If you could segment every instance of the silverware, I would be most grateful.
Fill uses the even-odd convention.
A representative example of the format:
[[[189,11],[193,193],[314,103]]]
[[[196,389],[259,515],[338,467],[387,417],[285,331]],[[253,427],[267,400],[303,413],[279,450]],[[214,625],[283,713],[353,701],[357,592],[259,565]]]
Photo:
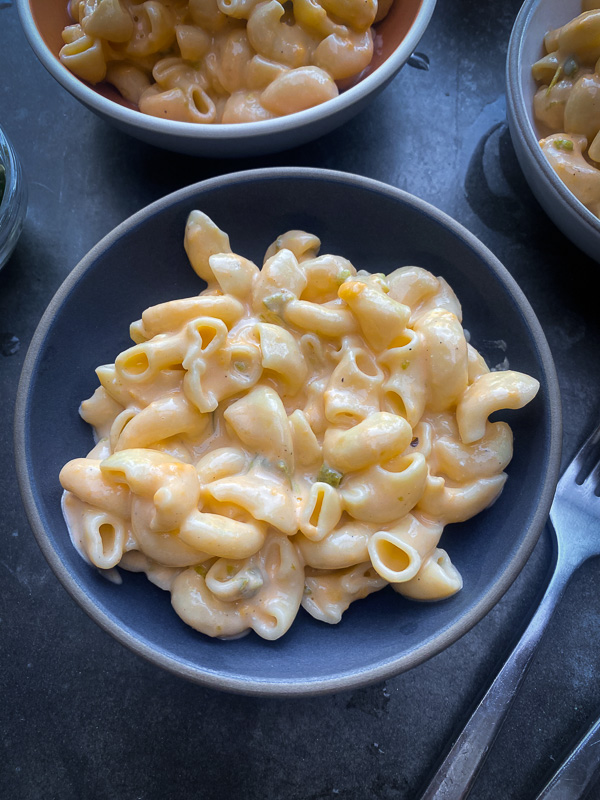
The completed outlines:
[[[522,683],[535,651],[572,575],[587,559],[600,554],[600,498],[597,494],[600,482],[600,424],[583,445],[559,481],[550,513],[551,529],[554,535],[554,552],[550,580],[541,601],[528,626],[502,668],[440,765],[420,800],[461,800],[467,797]]]
[[[571,752],[535,800],[578,800],[590,786],[600,769],[600,718],[592,726]]]

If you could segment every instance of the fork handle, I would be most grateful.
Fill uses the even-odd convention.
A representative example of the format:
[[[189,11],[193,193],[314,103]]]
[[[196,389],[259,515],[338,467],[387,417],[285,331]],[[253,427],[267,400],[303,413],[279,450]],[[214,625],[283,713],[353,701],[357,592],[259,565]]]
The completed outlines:
[[[420,800],[462,800],[467,797],[523,681],[535,651],[562,595],[572,571],[568,568],[562,569],[557,564],[540,603],[530,622],[490,687],[475,709],[466,725],[439,766]]]
[[[566,759],[535,800],[577,800],[582,797],[598,774],[600,767],[600,762],[598,756],[598,747],[600,743],[600,719],[598,719],[574,748]]]

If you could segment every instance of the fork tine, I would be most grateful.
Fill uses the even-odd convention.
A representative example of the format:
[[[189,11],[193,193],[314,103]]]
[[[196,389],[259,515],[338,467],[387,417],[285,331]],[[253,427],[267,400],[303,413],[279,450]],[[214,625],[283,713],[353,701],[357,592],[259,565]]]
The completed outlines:
[[[581,485],[589,476],[592,469],[596,475],[595,482],[597,484],[600,477],[598,474],[598,464],[600,460],[600,423],[584,443],[571,462],[562,477],[560,483],[564,485],[576,483]]]
[[[598,490],[600,487],[600,460],[596,462],[593,471],[588,475],[583,484],[583,486],[589,489],[590,493],[597,494]]]

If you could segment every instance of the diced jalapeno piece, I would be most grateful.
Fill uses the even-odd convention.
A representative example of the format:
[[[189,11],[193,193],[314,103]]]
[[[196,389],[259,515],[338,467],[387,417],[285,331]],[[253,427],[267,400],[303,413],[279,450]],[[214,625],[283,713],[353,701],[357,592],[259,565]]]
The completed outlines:
[[[568,77],[572,77],[578,71],[579,67],[578,63],[574,57],[569,57],[565,62],[563,66],[563,70],[564,74]]]
[[[321,467],[317,476],[317,481],[320,482],[326,483],[335,488],[339,487],[341,481],[343,477],[343,474],[325,464],[324,463]]]
[[[286,303],[294,297],[288,290],[281,290],[270,295],[264,298],[263,301],[264,306],[271,311],[278,314],[282,311]]]
[[[545,94],[549,94],[550,92],[559,81],[563,73],[563,69],[562,65],[559,65],[555,72],[554,76],[547,89]]]
[[[572,140],[563,138],[561,139],[555,139],[553,142],[554,147],[559,150],[569,151],[573,151],[574,147]]]

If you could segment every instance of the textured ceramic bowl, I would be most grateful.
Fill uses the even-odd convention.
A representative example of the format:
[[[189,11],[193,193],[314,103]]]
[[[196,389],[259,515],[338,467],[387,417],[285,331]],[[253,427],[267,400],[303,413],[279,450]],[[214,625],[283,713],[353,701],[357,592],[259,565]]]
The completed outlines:
[[[582,250],[595,260],[600,261],[600,220],[593,214],[570,192],[551,167],[538,144],[544,133],[539,130],[533,114],[533,100],[537,87],[531,73],[531,67],[544,54],[543,39],[548,31],[561,26],[581,13],[581,0],[525,0],[514,25],[508,50],[506,82],[507,86],[507,113],[512,140],[519,162],[532,191],[543,208],[558,228]]]
[[[14,249],[18,240],[25,220],[27,205],[27,186],[18,156],[11,143],[0,127],[0,165],[3,169],[2,180],[2,188],[0,199],[0,270],[8,260]]]
[[[94,87],[78,79],[59,62],[58,54],[62,45],[61,32],[70,21],[67,12],[67,0],[17,0],[20,18],[30,44],[41,62],[59,83],[91,110],[129,134],[158,147],[193,155],[224,157],[238,157],[278,152],[304,143],[330,132],[360,111],[390,82],[411,55],[425,31],[434,9],[436,0],[397,0],[385,20],[377,26],[377,44],[374,59],[362,80],[327,103],[289,116],[259,122],[224,125],[203,125],[160,119],[143,114],[125,102],[111,86],[104,84]]]
[[[157,664],[200,683],[237,692],[293,695],[343,690],[379,680],[411,668],[448,646],[473,626],[502,597],[526,561],[546,521],[557,477],[561,436],[559,389],[549,348],[532,309],[508,272],[476,238],[447,216],[412,195],[365,178],[321,170],[284,168],[238,173],[220,177],[178,191],[140,211],[109,234],[76,266],[51,302],[34,337],[24,367],[16,408],[16,446],[19,480],[31,525],[47,560],[71,595],[99,625],[128,647]],[[427,605],[406,601],[388,588],[352,605],[337,626],[317,622],[302,610],[287,634],[274,643],[252,635],[228,643],[205,637],[185,625],[173,612],[168,596],[142,576],[124,572],[122,585],[113,585],[82,560],[71,544],[61,513],[58,474],[65,462],[92,449],[92,432],[76,413],[81,400],[91,395],[98,382],[93,370],[129,345],[128,326],[149,304],[198,293],[198,279],[186,260],[182,242],[187,214],[196,207],[204,211],[229,233],[233,249],[259,262],[266,246],[285,230],[300,227],[322,238],[322,251],[343,254],[358,267],[386,273],[401,265],[418,264],[446,277],[463,303],[465,322],[473,341],[493,365],[507,356],[511,367],[539,378],[542,388],[534,401],[522,410],[501,415],[514,427],[515,451],[506,488],[494,506],[465,524],[450,526],[441,540],[464,577],[464,590],[446,601]],[[507,344],[502,351],[495,349],[500,339]]]

